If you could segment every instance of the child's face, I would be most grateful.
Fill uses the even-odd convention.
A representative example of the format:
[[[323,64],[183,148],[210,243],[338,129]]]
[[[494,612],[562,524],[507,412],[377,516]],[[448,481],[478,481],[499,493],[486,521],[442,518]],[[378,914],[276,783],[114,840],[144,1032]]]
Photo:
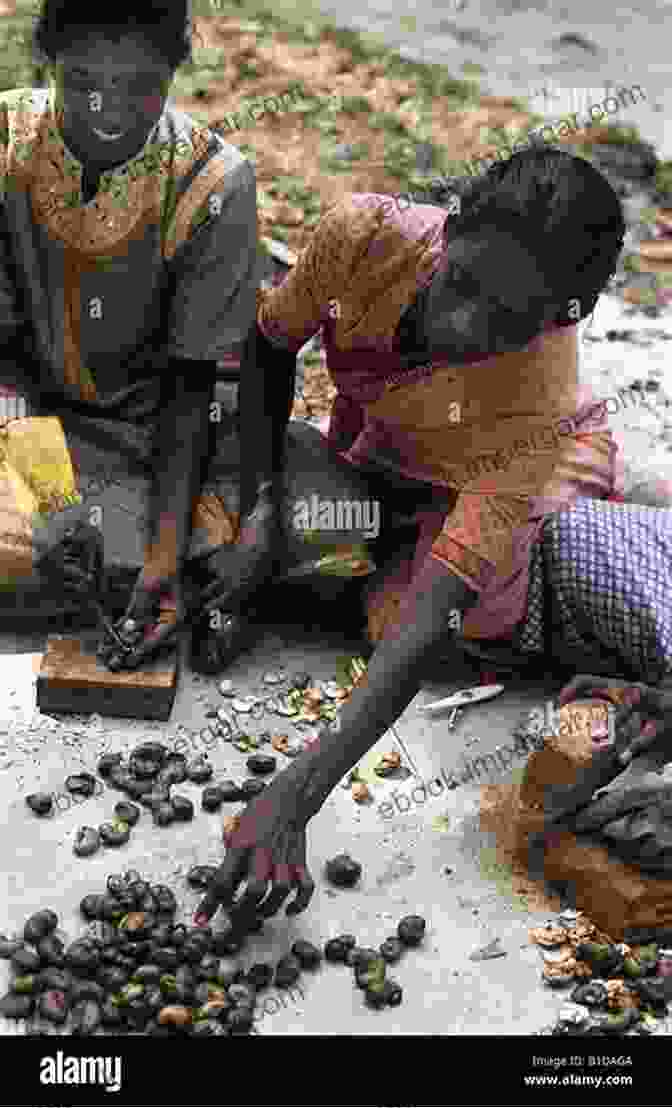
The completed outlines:
[[[533,337],[541,332],[554,314],[550,292],[536,262],[525,249],[508,234],[489,229],[481,236],[471,235],[451,240],[446,245],[445,266],[436,274],[428,295],[426,321],[426,336],[430,349],[455,361],[487,356],[524,348]],[[539,317],[539,308],[531,311],[526,290],[531,290],[535,298],[547,296],[548,310]],[[527,322],[528,334],[521,334],[521,322],[523,333]]]
[[[150,132],[162,114],[174,72],[168,63],[159,57],[142,36],[129,34],[115,42],[95,33],[60,52],[52,69],[56,92],[55,107],[66,143],[72,145],[77,156],[96,165],[114,164],[130,158],[142,148]]]

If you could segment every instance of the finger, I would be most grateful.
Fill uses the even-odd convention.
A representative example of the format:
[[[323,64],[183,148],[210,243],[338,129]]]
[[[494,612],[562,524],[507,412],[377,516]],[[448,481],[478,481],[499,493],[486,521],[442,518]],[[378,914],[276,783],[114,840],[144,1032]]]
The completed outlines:
[[[621,754],[621,760],[627,762],[633,757],[652,746],[660,732],[660,725],[657,721],[651,720],[647,720],[641,729],[639,736],[635,737],[628,747]]]
[[[132,670],[151,660],[165,648],[174,645],[177,635],[177,628],[175,624],[156,624],[145,637],[139,646],[130,651],[124,658],[125,668]]]
[[[195,920],[203,916],[208,922],[220,907],[229,908],[232,904],[237,890],[247,871],[248,852],[246,849],[232,848],[227,851],[225,860],[212,879],[204,897],[200,903],[194,916]]]
[[[579,675],[561,690],[557,698],[558,707],[563,707],[572,701],[592,692],[603,692],[609,685],[608,680],[602,678],[589,675]]]
[[[251,867],[251,877],[247,883],[247,887],[236,903],[236,915],[241,921],[252,920],[258,913],[258,907],[261,901],[266,897],[273,871],[273,864],[269,850],[261,848],[254,850]]]
[[[289,856],[293,875],[293,884],[298,889],[294,900],[286,908],[284,913],[288,916],[293,916],[305,910],[313,896],[315,889],[315,884],[308,870],[306,862],[306,840],[305,831],[294,833]]]
[[[293,871],[287,862],[275,865],[272,889],[265,901],[258,908],[259,915],[268,918],[276,913],[292,891]]]
[[[293,916],[302,912],[307,908],[312,898],[315,891],[315,883],[309,873],[305,866],[293,866],[295,884],[298,888],[297,894],[294,900],[286,907],[286,916]]]

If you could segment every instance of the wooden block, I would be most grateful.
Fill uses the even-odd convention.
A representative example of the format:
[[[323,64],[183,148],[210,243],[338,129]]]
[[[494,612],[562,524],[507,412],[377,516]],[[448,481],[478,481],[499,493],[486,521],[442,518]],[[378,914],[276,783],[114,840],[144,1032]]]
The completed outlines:
[[[98,632],[77,637],[49,636],[46,650],[37,680],[37,707],[44,713],[52,712],[80,714],[98,713],[102,716],[169,721],[177,689],[179,660],[177,651],[163,659],[157,659],[139,671],[112,673],[96,658],[96,649],[100,640]]]

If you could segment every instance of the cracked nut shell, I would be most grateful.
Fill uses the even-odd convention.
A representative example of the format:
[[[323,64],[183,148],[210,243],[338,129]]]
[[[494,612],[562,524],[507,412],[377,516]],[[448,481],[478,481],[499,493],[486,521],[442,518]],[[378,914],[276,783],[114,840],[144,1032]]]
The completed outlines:
[[[191,821],[194,817],[194,806],[191,800],[185,797],[177,795],[171,798],[170,804],[173,810],[175,820],[181,822]]]
[[[210,882],[217,872],[217,867],[208,865],[198,865],[191,868],[187,875],[187,881],[191,887],[201,890],[206,890]]]
[[[97,852],[101,844],[101,837],[99,833],[96,829],[85,826],[77,830],[73,847],[73,852],[80,857],[88,857]]]
[[[222,805],[224,798],[221,789],[217,786],[209,786],[203,790],[201,803],[203,809],[209,812],[216,812]]]
[[[246,764],[249,771],[254,774],[266,775],[275,772],[277,765],[277,759],[271,755],[259,754],[254,754],[247,759]]]
[[[114,808],[114,813],[116,817],[126,823],[129,827],[133,827],[139,820],[141,813],[140,808],[136,805],[128,801],[119,801]]]
[[[279,988],[288,988],[298,980],[301,972],[301,965],[298,959],[293,955],[287,955],[277,962],[275,973],[275,985]]]
[[[292,955],[298,959],[302,969],[312,970],[318,967],[322,960],[322,952],[313,944],[304,940],[298,940],[292,945],[291,950]]]

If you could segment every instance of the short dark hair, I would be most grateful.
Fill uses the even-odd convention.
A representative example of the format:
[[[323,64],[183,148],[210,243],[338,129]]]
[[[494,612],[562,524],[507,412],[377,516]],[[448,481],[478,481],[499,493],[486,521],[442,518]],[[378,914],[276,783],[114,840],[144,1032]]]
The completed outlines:
[[[444,233],[447,240],[460,236],[482,234],[488,226],[512,233],[535,256],[559,305],[579,301],[579,314],[561,309],[554,321],[560,325],[572,325],[592,314],[599,297],[616,269],[626,229],[619,198],[607,179],[585,159],[554,148],[536,146],[515,153],[510,159],[494,163],[483,175],[464,181],[460,190],[460,211],[447,217]],[[536,299],[530,290],[531,303]]]
[[[114,41],[130,33],[141,34],[169,64],[173,70],[192,58],[192,22],[190,16],[190,0],[111,0],[95,6],[102,9],[99,19],[93,16],[89,19],[83,17],[81,0],[42,0],[41,11],[35,22],[32,35],[33,52],[40,61],[54,62],[57,54],[78,38],[94,33],[109,35]]]

